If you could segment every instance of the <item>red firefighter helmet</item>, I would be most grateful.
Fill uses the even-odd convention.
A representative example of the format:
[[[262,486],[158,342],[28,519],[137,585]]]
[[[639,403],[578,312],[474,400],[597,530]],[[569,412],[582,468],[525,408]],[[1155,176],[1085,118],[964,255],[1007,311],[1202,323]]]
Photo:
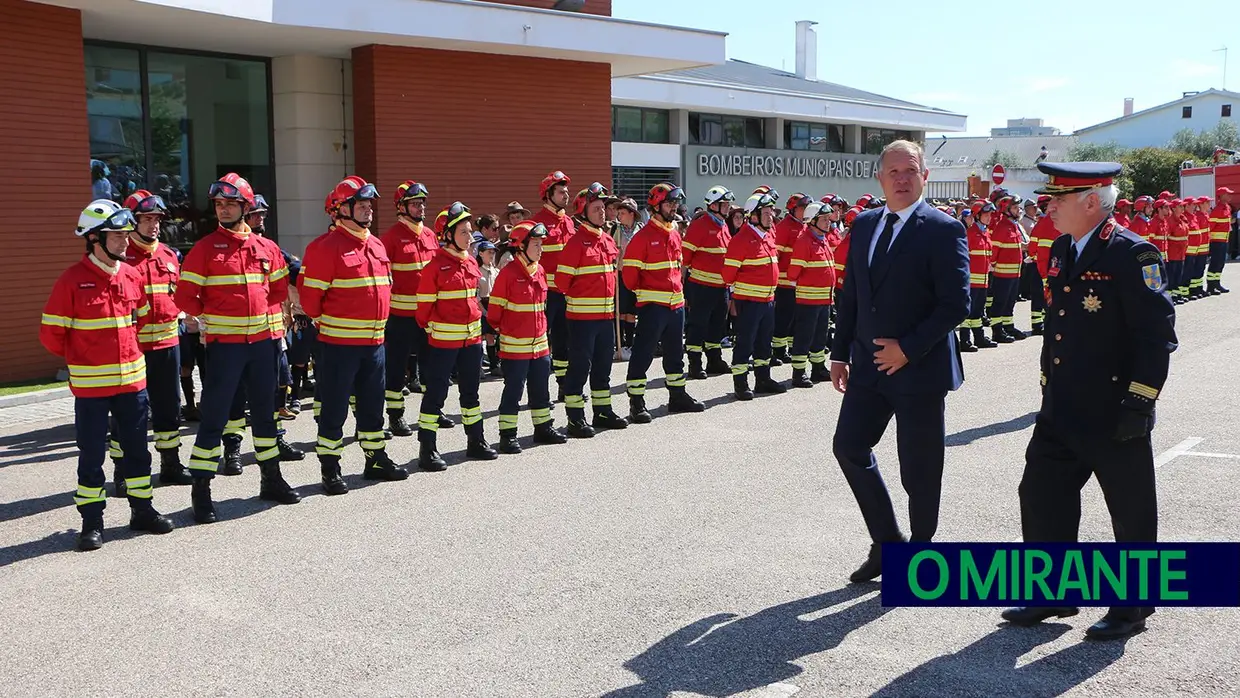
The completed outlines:
[[[426,199],[428,196],[428,192],[425,186],[412,180],[406,180],[397,186],[394,196],[394,204],[397,209],[401,209],[406,201],[418,199]]]
[[[589,186],[578,193],[574,200],[574,214],[580,217],[585,217],[586,209],[591,202],[600,200],[605,201],[609,198],[609,192],[605,186],[597,182],[593,182]]]
[[[219,180],[211,184],[208,191],[208,200],[223,199],[242,201],[246,208],[252,207],[254,203],[254,191],[249,182],[236,173],[228,173]]]
[[[530,220],[526,220],[517,224],[511,231],[508,238],[509,245],[515,248],[523,248],[530,238],[544,238],[549,234],[546,228],[543,224]]]
[[[452,243],[453,232],[456,226],[462,222],[471,218],[471,210],[464,204],[457,201],[441,212],[436,220],[436,232],[441,242]]]
[[[813,200],[806,194],[798,192],[790,195],[786,203],[786,209],[789,213],[801,206],[808,206]]]
[[[548,174],[542,181],[540,185],[540,198],[546,200],[551,190],[555,185],[560,184],[568,185],[571,181],[569,177],[561,171],[557,170]]]
[[[328,196],[328,215],[334,215],[338,214],[340,207],[354,200],[373,200],[379,197],[377,189],[359,176],[354,175],[345,178],[335,186]]]
[[[665,182],[654,185],[648,194],[647,203],[652,209],[657,207],[664,202],[671,201],[679,203],[684,201],[686,197],[682,189],[668,182]]]
[[[168,210],[162,198],[144,189],[140,189],[129,195],[123,205],[136,215],[143,214],[167,214]]]

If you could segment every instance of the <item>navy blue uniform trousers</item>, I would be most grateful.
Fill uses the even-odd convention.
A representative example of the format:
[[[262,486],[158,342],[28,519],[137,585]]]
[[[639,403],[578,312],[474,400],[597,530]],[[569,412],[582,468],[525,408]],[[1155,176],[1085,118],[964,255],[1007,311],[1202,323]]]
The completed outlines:
[[[596,414],[601,410],[611,409],[611,369],[615,348],[615,319],[600,320],[566,320],[569,337],[569,361],[564,383],[566,412],[569,419],[580,421],[584,419],[584,401],[582,393],[588,376],[591,389],[591,402]]]
[[[557,381],[563,383],[567,374],[570,357],[569,323],[566,317],[567,302],[564,295],[554,290],[548,290],[545,307],[548,329],[548,338],[551,350],[552,368]]]
[[[426,361],[427,373],[424,379],[424,388],[419,417],[419,438],[422,443],[433,443],[438,430],[438,419],[446,401],[452,372],[456,369],[462,421],[467,435],[471,438],[481,438],[483,434],[482,419],[479,398],[479,388],[481,377],[482,343],[477,343],[462,347],[445,348],[428,345]]]
[[[778,286],[775,290],[773,339],[774,345],[785,350],[789,349],[793,340],[796,314],[796,291],[795,287]]]
[[[872,541],[878,543],[900,541],[900,532],[889,493],[880,473],[873,449],[881,439],[894,414],[897,427],[897,446],[902,484],[908,496],[912,542],[929,542],[937,529],[945,451],[945,393],[888,394],[877,389],[850,382],[843,397],[833,444],[834,453],[859,505]]]
[[[551,359],[549,355],[533,359],[503,359],[504,373],[504,387],[502,392],[499,410],[499,431],[517,430],[517,422],[522,394],[528,389],[529,398],[528,403],[534,425],[539,425],[551,420],[551,402],[549,383],[551,372]]]
[[[675,309],[654,303],[648,303],[637,310],[638,321],[627,373],[627,393],[631,396],[644,396],[646,387],[646,374],[654,359],[655,352],[661,341],[663,350],[662,363],[665,374],[665,383],[668,388],[682,388],[687,384],[684,372],[684,330],[685,312],[683,307]]]
[[[418,372],[422,377],[426,377],[425,362],[427,357],[425,332],[413,317],[390,315],[385,326],[386,368],[385,387],[385,408],[402,417],[405,411],[404,389],[411,356],[417,356]]]
[[[351,396],[356,396],[355,414],[360,445],[367,451],[382,451],[385,447],[383,428],[384,412],[384,391],[386,378],[385,345],[347,345],[322,342],[319,350],[321,362],[316,365],[316,397],[321,401],[316,452],[319,457],[340,457],[343,451],[343,426],[349,412]]]
[[[204,383],[200,408],[202,417],[188,467],[194,477],[214,478],[222,453],[221,440],[236,401],[248,399],[256,453],[259,463],[279,460],[279,450],[276,445],[277,429],[274,408],[276,381],[274,340],[266,339],[251,343],[233,343],[209,342],[207,356],[209,380]],[[239,387],[245,385],[245,398],[238,395]]]
[[[796,310],[793,339],[791,350],[793,368],[806,369],[809,363],[821,364],[826,362],[826,351],[831,305],[797,304]]]
[[[75,420],[76,444],[79,451],[78,464],[78,483],[75,502],[83,519],[100,517],[106,505],[104,487],[106,480],[103,467],[108,448],[109,414],[116,418],[112,434],[126,455],[118,465],[117,479],[125,481],[131,506],[151,500],[151,454],[147,447],[147,429],[149,404],[147,390],[143,390],[104,397],[75,399]]]
[[[683,287],[687,303],[685,340],[688,353],[701,353],[705,351],[721,349],[721,343],[727,328],[728,320],[727,289],[720,287],[711,287],[688,280]]]
[[[735,300],[737,315],[734,322],[736,335],[732,356],[732,375],[744,375],[748,373],[750,359],[752,355],[755,368],[769,367],[772,350],[772,336],[774,325],[774,301],[762,302],[743,300]]]
[[[150,426],[154,433],[155,448],[160,451],[174,451],[180,448],[180,413],[181,405],[180,384],[181,348],[179,344],[166,348],[144,352],[147,369],[147,393],[150,411]],[[110,454],[119,472],[124,470],[122,463],[125,451],[121,443],[117,419],[114,415],[110,424]],[[145,432],[148,426],[144,416],[142,427],[144,434],[142,450],[146,450]],[[121,480],[119,473],[115,479]]]
[[[993,306],[989,314],[993,326],[1003,325],[1009,327],[1014,327],[1014,311],[1018,293],[1020,279],[992,276],[991,283],[991,289],[993,293]]]

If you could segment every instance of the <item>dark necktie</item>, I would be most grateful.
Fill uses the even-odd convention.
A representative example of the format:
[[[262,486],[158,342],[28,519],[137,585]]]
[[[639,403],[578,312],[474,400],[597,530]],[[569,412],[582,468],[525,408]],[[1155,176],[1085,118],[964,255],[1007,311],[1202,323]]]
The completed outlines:
[[[1069,244],[1069,249],[1064,270],[1066,276],[1070,275],[1077,258],[1077,249],[1076,244],[1073,242]]]
[[[888,255],[894,233],[894,228],[896,224],[900,219],[899,215],[893,212],[886,215],[886,224],[878,239],[870,264],[870,269],[873,271],[881,270],[884,266]],[[872,280],[875,276],[871,274]]]

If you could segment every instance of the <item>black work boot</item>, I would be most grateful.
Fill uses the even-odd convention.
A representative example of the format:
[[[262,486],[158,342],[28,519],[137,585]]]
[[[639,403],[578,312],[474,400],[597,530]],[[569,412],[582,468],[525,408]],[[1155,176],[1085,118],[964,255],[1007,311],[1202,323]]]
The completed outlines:
[[[668,409],[669,413],[697,413],[705,410],[705,405],[701,402],[691,397],[683,386],[677,387],[669,387],[669,396]]]
[[[441,411],[437,418],[438,429],[450,429],[456,426],[456,423],[445,415]]]
[[[363,479],[368,480],[397,481],[406,480],[409,476],[408,471],[394,462],[385,450],[366,450],[365,455],[365,464],[363,472]]]
[[[80,551],[91,551],[100,549],[103,544],[103,528],[104,528],[102,515],[84,518],[77,542],[77,549]]]
[[[592,438],[596,433],[595,429],[583,418],[577,419],[569,418],[567,429],[567,436],[574,438]]]
[[[280,454],[280,461],[299,461],[305,459],[305,453],[287,442],[283,434],[277,436],[276,440],[276,444]]]
[[[996,344],[1008,344],[1016,341],[1014,337],[1008,334],[1006,326],[1002,325],[994,325],[991,327],[992,333],[992,341]]]
[[[748,372],[740,374],[733,375],[735,396],[740,400],[746,401],[754,399],[754,394],[749,387],[748,380]]]
[[[783,347],[772,348],[772,353],[770,359],[770,366],[775,367],[781,366],[791,361],[787,348]]]
[[[537,444],[546,444],[550,445],[566,443],[568,439],[566,435],[554,427],[553,422],[548,421],[534,426],[534,442]]]
[[[692,380],[702,380],[708,378],[708,374],[703,365],[703,357],[701,353],[697,352],[691,352],[687,354],[689,367],[688,372],[688,378]]]
[[[217,515],[212,501],[210,487],[211,483],[210,479],[203,477],[196,477],[192,483],[191,498],[193,517],[196,523],[212,523],[217,521]]]
[[[1019,341],[1023,340],[1031,336],[1027,333],[1018,329],[1013,325],[1005,325],[1005,332],[1015,340]]]
[[[1035,336],[1042,336],[1044,333],[1044,323],[1034,323],[1031,327],[1030,335]]]
[[[179,450],[175,449],[159,450],[160,462],[159,481],[161,485],[189,485],[192,481],[192,477],[180,461]]]
[[[731,367],[722,359],[722,349],[713,348],[706,351],[706,362],[705,369],[707,374],[711,376],[731,374]]]
[[[972,353],[978,351],[978,347],[973,344],[970,331],[966,329],[960,329],[958,335],[958,341],[960,352]]]
[[[812,363],[811,368],[810,377],[813,383],[831,382],[830,370],[828,365],[825,361],[820,363]]]
[[[243,471],[240,456],[240,441],[228,440],[224,442],[224,450],[223,463],[219,471],[219,475],[230,476],[237,476],[241,475]]]
[[[625,429],[629,424],[628,420],[616,414],[610,406],[594,409],[593,426],[596,429]]]
[[[434,472],[445,471],[448,466],[437,451],[437,434],[428,430],[420,430],[419,434],[420,448],[418,466],[421,470]]]
[[[629,422],[635,424],[643,424],[650,423],[653,418],[649,411],[647,410],[643,396],[629,395],[630,409]]]
[[[761,394],[780,394],[784,393],[788,390],[780,383],[770,378],[770,367],[760,367],[755,369],[755,383],[754,392]]]
[[[413,436],[414,431],[405,418],[403,409],[389,409],[387,413],[389,420],[389,425],[390,431],[394,436],[401,437]]]
[[[283,504],[295,504],[301,501],[300,495],[286,482],[281,473],[279,459],[275,459],[259,464],[261,476],[259,498],[268,501],[273,501]]]
[[[810,388],[814,387],[814,383],[803,368],[794,368],[793,371],[791,384],[793,388]]]
[[[115,497],[118,499],[123,499],[127,497],[127,488],[122,473],[121,468],[117,467],[114,471],[114,483]]]
[[[514,428],[500,430],[499,451],[504,454],[520,454],[522,450],[517,438],[517,430]]]
[[[171,532],[175,527],[172,521],[169,517],[162,515],[154,509],[149,500],[142,500],[136,503],[130,500],[131,510],[130,529],[134,531],[144,531],[156,534],[165,534]]]
[[[348,493],[349,489],[342,476],[339,456],[319,455],[321,471],[321,482],[324,492],[331,497]]]
[[[486,349],[488,364],[488,373],[491,377],[502,378],[501,361],[498,356],[498,345],[489,345]]]
[[[988,337],[986,335],[983,328],[973,328],[972,330],[974,345],[980,349],[993,348],[999,346]]]
[[[481,424],[478,424],[479,429],[474,433],[468,435],[467,442],[466,456],[471,459],[478,460],[494,460],[498,458],[499,453],[488,444],[481,429]]]

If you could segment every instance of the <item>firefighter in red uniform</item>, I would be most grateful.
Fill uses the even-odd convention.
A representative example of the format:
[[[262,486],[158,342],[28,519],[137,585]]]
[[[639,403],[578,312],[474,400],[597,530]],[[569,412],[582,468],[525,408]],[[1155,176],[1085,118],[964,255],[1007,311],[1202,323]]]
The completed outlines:
[[[429,471],[443,471],[447,466],[437,450],[437,433],[453,370],[456,369],[462,421],[467,437],[467,458],[492,461],[499,455],[485,440],[478,392],[481,379],[482,351],[482,309],[476,292],[481,274],[476,261],[469,251],[473,231],[470,209],[460,202],[454,202],[437,218],[436,229],[443,247],[425,268],[419,281],[417,319],[428,335],[427,371],[419,418],[419,468]]]
[[[564,384],[569,362],[569,337],[566,321],[566,301],[556,282],[556,277],[559,257],[567,242],[576,232],[574,222],[566,210],[569,205],[571,195],[568,189],[571,179],[565,174],[558,170],[547,175],[540,184],[540,196],[544,205],[529,218],[547,227],[548,234],[543,244],[542,257],[540,263],[546,275],[548,286],[547,313],[553,372],[559,385],[559,400],[564,398]]]
[[[990,270],[993,265],[993,248],[990,237],[990,223],[998,211],[993,204],[983,203],[972,217],[974,221],[967,230],[967,238],[970,256],[970,315],[962,322],[959,339],[962,352],[973,352],[979,349],[997,347],[996,343],[986,336],[982,322],[990,279]]]
[[[1125,198],[1121,198],[1116,201],[1113,213],[1113,217],[1115,221],[1125,228],[1129,227],[1132,203]]]
[[[1188,300],[1196,300],[1206,296],[1205,285],[1205,276],[1208,264],[1209,246],[1209,219],[1206,210],[1209,197],[1196,197],[1186,200],[1187,212],[1186,216],[1190,223],[1190,235],[1188,257],[1186,264],[1188,276]]]
[[[774,295],[779,278],[778,255],[773,229],[777,201],[773,193],[756,193],[747,200],[744,208],[747,220],[733,237],[728,247],[723,274],[724,281],[732,288],[732,298],[735,309],[735,341],[732,358],[732,370],[735,394],[739,400],[752,400],[755,392],[773,394],[786,392],[786,388],[770,377],[771,341],[774,322]],[[754,390],[749,390],[748,379],[751,357],[756,377]]]
[[[706,212],[689,223],[682,245],[683,265],[689,271],[684,290],[687,303],[686,320],[686,350],[689,356],[689,379],[704,379],[709,376],[730,373],[730,368],[722,357],[722,342],[728,322],[728,298],[722,275],[725,254],[731,235],[727,221],[733,207],[734,194],[724,186],[714,186],[705,195]],[[704,352],[706,358],[705,367],[702,360]]]
[[[375,187],[354,175],[339,182],[332,192],[332,227],[307,246],[297,287],[303,309],[318,325],[320,347],[316,371],[316,396],[321,402],[316,451],[320,463],[323,490],[330,496],[348,493],[348,488],[342,477],[340,461],[343,451],[343,426],[349,411],[350,397],[356,396],[357,436],[365,455],[364,480],[400,481],[408,478],[408,472],[394,463],[386,452],[383,431],[386,377],[384,338],[391,304],[391,267],[384,244],[369,232],[379,195]]]
[[[380,238],[391,263],[392,277],[391,309],[385,332],[386,389],[385,397],[390,429],[394,436],[410,436],[414,431],[405,418],[406,407],[404,397],[407,372],[412,373],[412,392],[422,392],[420,376],[426,376],[427,334],[416,321],[417,291],[422,271],[439,252],[440,246],[435,231],[424,224],[428,191],[422,184],[407,180],[398,186],[394,196],[397,220]],[[438,428],[451,428],[456,424],[442,414],[438,421]],[[411,357],[416,357],[415,367],[410,366]]]
[[[1028,255],[1034,262],[1038,276],[1038,286],[1036,294],[1031,297],[1031,311],[1032,333],[1040,336],[1043,332],[1045,317],[1045,292],[1050,251],[1050,247],[1059,234],[1052,220],[1046,212],[1050,199],[1050,195],[1039,195],[1037,202],[1038,212],[1037,220],[1029,234]]]
[[[488,306],[488,321],[498,334],[498,354],[503,363],[504,386],[499,409],[500,452],[514,455],[523,451],[517,439],[517,424],[522,393],[528,391],[528,402],[534,429],[534,443],[539,444],[563,444],[568,438],[555,428],[551,412],[552,404],[549,389],[551,370],[545,306],[548,290],[545,273],[539,263],[547,230],[543,224],[525,220],[516,224],[509,233],[508,241],[513,257],[499,272],[492,289]]]
[[[162,198],[146,190],[137,190],[126,199],[125,206],[135,215],[136,227],[129,235],[130,243],[125,261],[139,273],[151,312],[138,321],[138,341],[146,362],[147,384],[155,448],[160,457],[159,481],[166,485],[188,485],[192,480],[180,460],[180,363],[179,310],[172,298],[180,268],[179,256],[175,250],[159,241],[160,224],[167,213],[166,205]],[[117,477],[118,489],[122,489],[123,480]],[[111,445],[120,452],[119,442]]]
[[[994,294],[993,313],[991,317],[993,340],[999,344],[1025,339],[1027,335],[1015,327],[1013,315],[1017,296],[1022,260],[1020,231],[1013,217],[1020,215],[1017,199],[1009,194],[998,198],[996,215],[999,219],[994,222],[990,235],[994,252],[992,286]]]
[[[1187,301],[1187,275],[1185,266],[1189,241],[1189,224],[1185,216],[1185,202],[1181,199],[1172,199],[1167,202],[1165,209],[1169,211],[1166,222],[1167,240],[1167,267],[1170,293],[1175,304],[1181,304]]]
[[[257,458],[261,473],[260,498],[294,505],[301,498],[281,476],[274,401],[275,379],[269,308],[288,297],[288,271],[282,255],[276,255],[244,222],[245,213],[254,205],[254,194],[249,182],[232,172],[210,186],[208,192],[219,227],[196,243],[185,258],[175,296],[176,303],[186,314],[200,317],[205,323],[208,363],[200,408],[202,417],[188,467],[195,479],[191,496],[194,518],[199,524],[217,521],[209,485],[220,464],[222,435],[238,385],[245,380]]]
[[[805,209],[813,200],[803,193],[794,193],[788,197],[785,205],[787,213],[775,226],[774,232],[779,261],[779,280],[775,297],[775,314],[771,365],[776,366],[791,362],[790,350],[793,339],[794,325],[797,309],[796,283],[788,278],[788,269],[793,247],[807,226],[804,220]]]
[[[638,320],[626,378],[631,423],[649,423],[653,419],[645,404],[646,374],[655,357],[655,350],[661,345],[665,384],[669,391],[668,412],[673,413],[702,412],[706,407],[687,393],[684,371],[684,353],[685,297],[683,292],[682,241],[675,223],[677,208],[686,200],[683,191],[671,183],[659,183],[651,189],[647,198],[652,218],[630,239],[625,251],[621,272],[625,287],[635,292]]]
[[[613,238],[602,233],[608,190],[597,181],[578,194],[574,205],[581,225],[565,244],[556,264],[555,286],[565,299],[569,344],[569,362],[563,386],[568,422],[568,436],[578,438],[591,438],[601,428],[624,429],[629,423],[611,408],[611,366],[615,349],[615,312],[618,248]],[[585,421],[583,390],[588,375],[594,416],[593,426]],[[543,268],[548,268],[544,243]]]
[[[1223,270],[1226,262],[1232,222],[1232,211],[1230,205],[1230,198],[1234,193],[1229,187],[1219,187],[1216,191],[1216,204],[1209,214],[1209,256],[1206,294],[1217,295],[1230,292],[1221,283]]]
[[[75,427],[78,450],[78,483],[75,502],[83,521],[77,544],[80,550],[95,550],[103,545],[103,514],[106,504],[104,462],[108,447],[109,413],[116,417],[116,435],[125,455],[120,465],[131,510],[130,529],[163,534],[174,529],[171,520],[159,514],[152,505],[151,456],[147,444],[148,399],[145,362],[138,340],[137,324],[150,314],[140,273],[123,262],[129,242],[126,233],[135,229],[133,212],[102,198],[90,203],[80,215],[75,233],[87,241],[87,255],[60,275],[43,310],[39,340],[49,351],[67,361],[70,388],[75,398]]]
[[[1141,195],[1136,198],[1134,202],[1134,214],[1130,220],[1128,228],[1143,239],[1149,242],[1151,232],[1150,225],[1153,212],[1153,197],[1146,195]],[[1045,278],[1045,271],[1042,276]]]
[[[835,281],[835,271],[833,254],[827,237],[834,227],[830,217],[831,205],[816,202],[808,204],[802,212],[807,228],[794,242],[787,274],[788,279],[796,285],[796,303],[791,360],[793,368],[792,387],[808,388],[819,382],[831,380],[826,351],[831,309],[833,304]]]

